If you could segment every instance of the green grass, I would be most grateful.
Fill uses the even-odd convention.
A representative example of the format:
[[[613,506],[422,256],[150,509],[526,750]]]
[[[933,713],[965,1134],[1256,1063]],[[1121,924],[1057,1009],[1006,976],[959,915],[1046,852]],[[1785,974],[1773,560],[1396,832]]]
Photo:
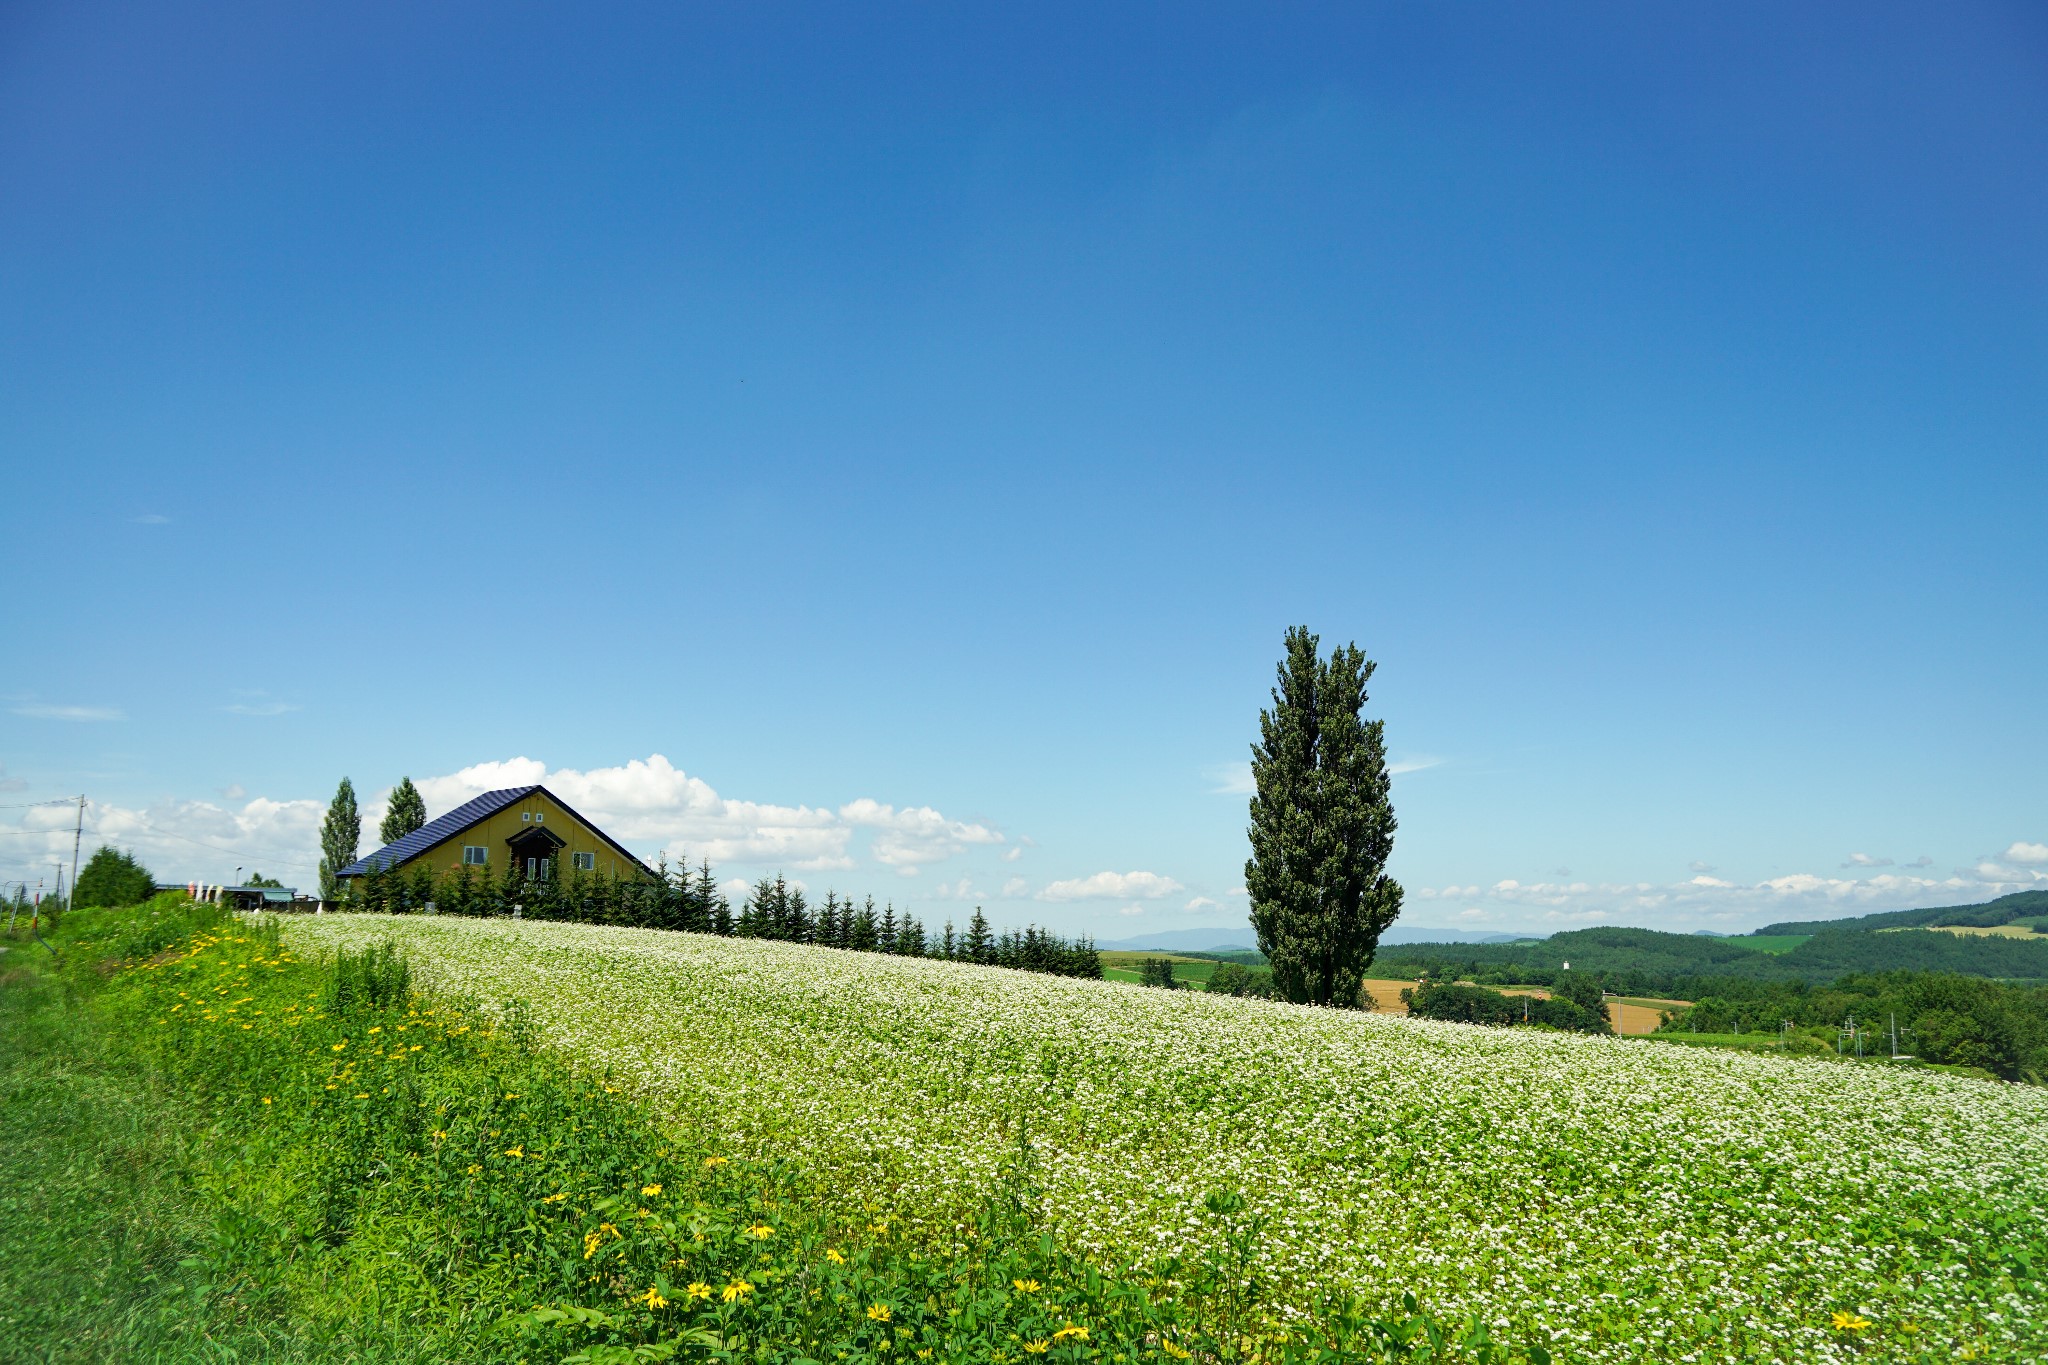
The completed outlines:
[[[1752,935],[1726,938],[1722,941],[1732,945],[1774,955],[1790,952],[1808,941],[1813,936],[1809,934],[1781,934],[1777,935]]]
[[[208,1292],[208,1269],[226,1229],[194,1182],[197,1123],[81,1010],[80,1001],[50,970],[44,951],[25,936],[0,957],[0,1202],[0,1362],[179,1362],[207,1358],[289,1361],[320,1358],[273,1318],[260,1290],[218,1299]]]

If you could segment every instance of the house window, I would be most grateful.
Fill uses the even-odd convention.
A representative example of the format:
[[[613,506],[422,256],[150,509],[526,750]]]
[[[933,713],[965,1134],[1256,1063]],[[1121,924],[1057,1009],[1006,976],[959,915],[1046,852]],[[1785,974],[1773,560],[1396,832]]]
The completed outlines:
[[[482,866],[487,864],[487,848],[483,846],[463,846],[463,864],[471,866]]]
[[[534,823],[539,824],[544,823],[545,815],[544,811],[534,813],[532,818]]]
[[[525,822],[531,821],[532,817],[532,812],[522,812],[522,821]]]
[[[573,854],[574,868],[581,871],[593,871],[595,866],[595,852],[577,852]]]
[[[543,857],[528,857],[526,861],[526,874],[529,880],[545,880],[550,878],[552,867],[552,859]]]

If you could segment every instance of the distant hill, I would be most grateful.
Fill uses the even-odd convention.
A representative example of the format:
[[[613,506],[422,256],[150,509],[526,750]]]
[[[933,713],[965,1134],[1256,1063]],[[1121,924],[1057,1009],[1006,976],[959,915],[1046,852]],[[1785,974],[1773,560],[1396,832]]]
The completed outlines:
[[[1162,931],[1117,941],[1100,941],[1096,945],[1100,950],[1209,951],[1256,947],[1256,935],[1248,924],[1239,928],[1201,928]]]
[[[1809,934],[1838,931],[1872,931],[1885,929],[1950,925],[1988,927],[2048,914],[2048,891],[2015,892],[1986,903],[1876,913],[1857,917],[1826,920],[1786,922],[1770,925],[1755,931],[1758,936]]]

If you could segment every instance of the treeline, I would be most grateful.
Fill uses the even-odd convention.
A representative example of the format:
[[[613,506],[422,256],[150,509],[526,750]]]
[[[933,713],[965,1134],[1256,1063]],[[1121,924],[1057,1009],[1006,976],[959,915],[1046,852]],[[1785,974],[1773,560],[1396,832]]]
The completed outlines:
[[[1100,957],[1091,938],[1066,939],[1036,926],[996,933],[978,906],[961,931],[949,919],[934,933],[916,917],[887,905],[878,911],[872,896],[859,903],[831,891],[816,905],[781,875],[755,884],[736,912],[705,861],[696,870],[660,868],[655,882],[578,871],[533,881],[511,864],[497,877],[466,867],[439,874],[424,864],[391,870],[375,869],[353,881],[348,902],[350,909],[386,913],[432,912],[479,917],[518,914],[521,918],[649,928],[779,941],[913,957],[931,957],[1090,979],[1101,977]]]
[[[1553,995],[1548,999],[1521,994],[1511,995],[1479,985],[1446,981],[1425,980],[1420,986],[1401,992],[1411,1016],[1493,1026],[1540,1026],[1574,1032],[1604,1034],[1613,1032],[1606,1010],[1601,979],[1574,969],[1559,973],[1553,984]]]
[[[1870,1042],[1889,1048],[1894,1022],[1900,1031],[1900,1050],[1931,1062],[1977,1068],[2005,1079],[2048,1084],[2048,987],[2011,985],[1956,973],[1897,971],[1843,976],[1826,986],[1732,979],[1704,982],[1693,1006],[1674,1017],[1660,1033],[1772,1033],[1789,1026],[1799,1030],[1840,1031],[1851,1025],[1872,1031]]]
[[[1847,919],[1781,922],[1755,931],[1761,935],[1783,935],[1914,927],[1947,926],[1992,927],[2048,915],[2048,891],[2014,892],[1985,903],[1884,912]]]
[[[1828,982],[1849,974],[1910,970],[1944,972],[2011,980],[2048,980],[2048,938],[1959,935],[1926,928],[1883,932],[1840,930],[1818,933],[1787,953],[1771,953],[1743,945],[1741,940],[1612,927],[1564,932],[1541,941],[1498,944],[1407,944],[1383,949],[1375,963],[1375,974],[1390,977],[1468,978],[1482,985],[1525,984],[1552,985],[1569,961],[1573,969],[1598,974],[1612,992],[1697,998],[1701,979],[1726,977],[1765,982]]]

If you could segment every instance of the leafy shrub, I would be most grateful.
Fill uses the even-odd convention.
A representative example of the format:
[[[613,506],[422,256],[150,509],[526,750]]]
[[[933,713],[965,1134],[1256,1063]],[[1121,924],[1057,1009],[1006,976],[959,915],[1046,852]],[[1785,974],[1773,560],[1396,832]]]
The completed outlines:
[[[91,857],[79,874],[73,901],[76,907],[121,907],[138,905],[151,899],[155,884],[152,874],[130,854],[103,844]]]

